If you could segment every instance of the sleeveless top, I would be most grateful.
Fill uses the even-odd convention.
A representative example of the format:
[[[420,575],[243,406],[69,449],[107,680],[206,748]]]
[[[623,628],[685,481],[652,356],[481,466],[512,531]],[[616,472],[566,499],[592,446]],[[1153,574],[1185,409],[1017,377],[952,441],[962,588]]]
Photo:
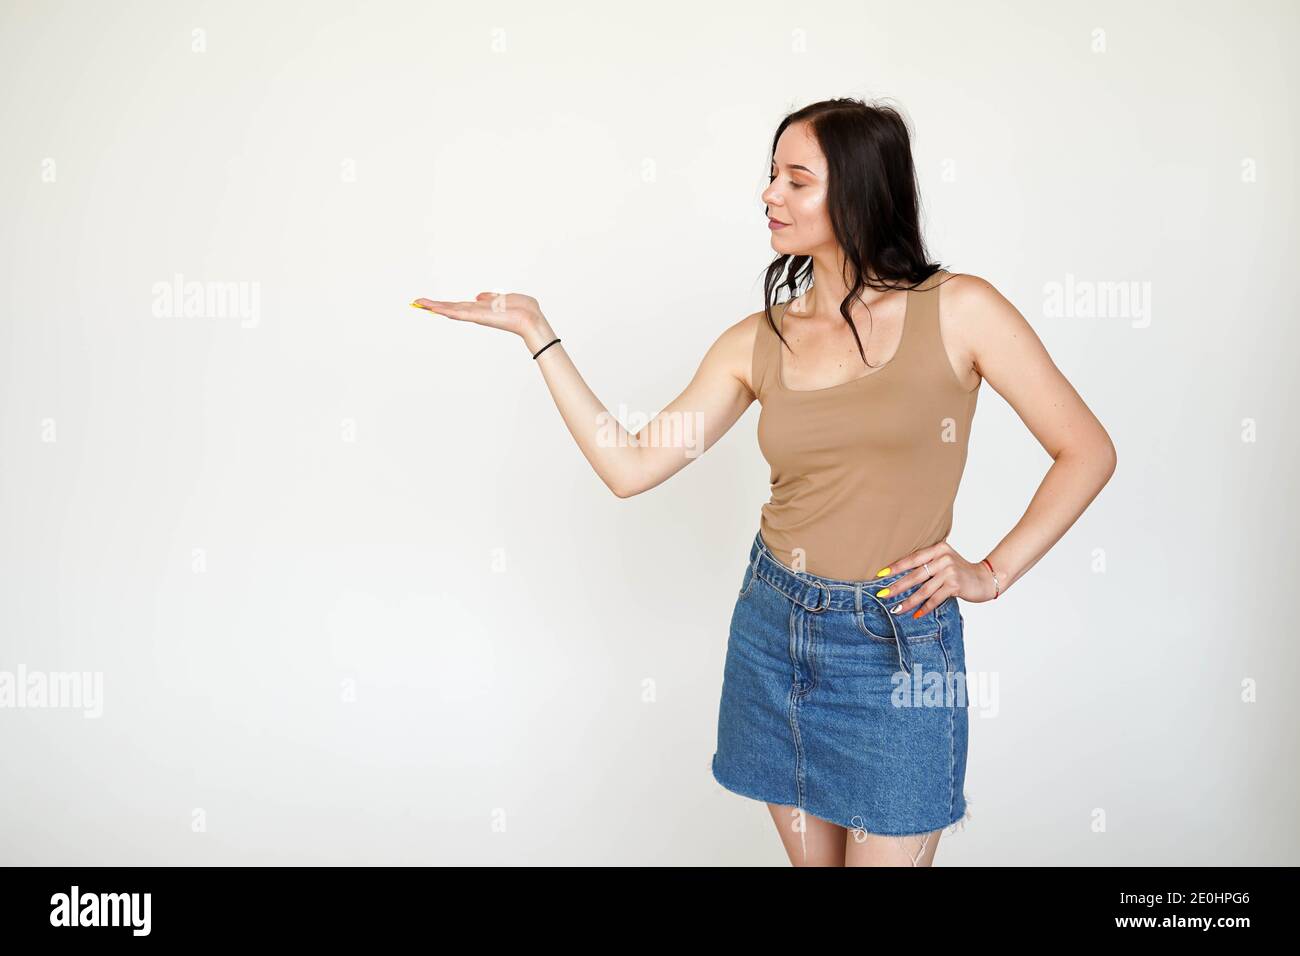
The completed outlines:
[[[940,284],[952,274],[941,270],[907,293],[902,335],[894,357],[875,371],[842,384],[814,390],[787,390],[781,376],[781,355],[790,353],[760,314],[750,371],[761,409],[757,430],[760,449],[771,469],[771,497],[761,510],[760,532],[764,542],[780,561],[794,570],[843,581],[871,580],[893,561],[946,538],[951,529],[954,502],[967,457],[968,438],[980,385],[968,391],[956,377],[941,339],[939,321]],[[782,330],[786,303],[773,307],[773,319]]]

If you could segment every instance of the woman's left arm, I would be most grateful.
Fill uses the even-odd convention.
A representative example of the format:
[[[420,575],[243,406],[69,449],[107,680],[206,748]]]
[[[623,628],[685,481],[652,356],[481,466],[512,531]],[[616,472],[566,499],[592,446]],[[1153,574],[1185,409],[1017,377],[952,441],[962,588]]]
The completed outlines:
[[[923,580],[927,583],[896,609],[920,618],[954,595],[969,601],[986,601],[1005,590],[1038,562],[1075,522],[1109,480],[1116,468],[1117,452],[1107,432],[1057,366],[1024,316],[988,282],[974,275],[959,274],[943,283],[940,301],[943,335],[954,351],[1009,403],[1054,461],[1019,521],[986,557],[997,576],[996,584],[983,561],[967,562],[944,541],[891,563],[892,570],[922,569],[901,579],[893,589],[901,593]],[[927,576],[922,566],[930,564],[931,574]]]

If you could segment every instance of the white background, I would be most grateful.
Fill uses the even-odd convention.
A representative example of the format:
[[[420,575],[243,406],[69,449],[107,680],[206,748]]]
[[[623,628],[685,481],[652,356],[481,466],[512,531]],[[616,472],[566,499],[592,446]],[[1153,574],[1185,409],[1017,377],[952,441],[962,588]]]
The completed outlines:
[[[720,443],[664,485],[626,501],[611,496],[574,445],[525,346],[511,335],[411,310],[412,297],[468,299],[484,289],[534,294],[586,380],[610,410],[653,414],[679,393],[720,331],[762,305],[761,273],[772,255],[761,202],[773,132],[784,113],[828,96],[889,97],[911,121],[931,254],[949,269],[984,276],[1019,307],[1117,444],[1119,468],[1102,495],[1048,555],[995,604],[965,604],[968,668],[997,682],[996,717],[971,711],[970,822],[940,844],[938,864],[1297,863],[1295,540],[1297,17],[1294,3],[745,3],[741,4],[28,3],[0,9],[0,670],[101,672],[103,717],[57,708],[0,710],[0,861],[17,864],[396,863],[787,864],[765,807],[719,788],[710,775],[729,616],[769,484],[751,408]],[[984,556],[1018,520],[1051,461],[1005,402],[984,385],[951,541],[970,560]],[[256,283],[259,318],[156,316],[153,287],[180,273],[187,281]],[[1066,281],[1150,283],[1151,318],[1048,316],[1046,288]]]

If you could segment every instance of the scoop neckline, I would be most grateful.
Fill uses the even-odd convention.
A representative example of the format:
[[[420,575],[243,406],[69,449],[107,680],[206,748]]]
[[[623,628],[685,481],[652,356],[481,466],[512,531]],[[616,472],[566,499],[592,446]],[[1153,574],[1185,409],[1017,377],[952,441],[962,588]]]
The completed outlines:
[[[782,392],[794,395],[812,395],[834,391],[855,385],[865,380],[875,378],[891,367],[901,356],[908,340],[914,289],[905,289],[905,301],[903,323],[899,343],[889,361],[875,371],[838,384],[815,389],[792,389],[785,385],[783,374],[783,353],[781,340],[777,338],[776,375],[777,385]],[[778,328],[783,329],[785,315],[789,304],[787,300],[781,313],[781,321]]]

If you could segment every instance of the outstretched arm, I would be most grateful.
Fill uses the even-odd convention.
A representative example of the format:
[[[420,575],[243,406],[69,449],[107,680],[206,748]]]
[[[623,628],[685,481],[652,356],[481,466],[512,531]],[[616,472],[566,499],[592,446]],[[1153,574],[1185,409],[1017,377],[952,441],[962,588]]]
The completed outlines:
[[[548,347],[535,359],[566,427],[599,477],[617,497],[627,498],[659,485],[711,447],[737,420],[754,399],[747,380],[758,313],[741,320],[724,331],[708,350],[691,381],[676,399],[635,433],[629,432],[601,403],[577,370],[561,342]],[[557,337],[534,298],[521,294],[480,293],[474,302],[449,302],[419,298],[412,304],[454,319],[471,321],[519,334],[531,356]]]

